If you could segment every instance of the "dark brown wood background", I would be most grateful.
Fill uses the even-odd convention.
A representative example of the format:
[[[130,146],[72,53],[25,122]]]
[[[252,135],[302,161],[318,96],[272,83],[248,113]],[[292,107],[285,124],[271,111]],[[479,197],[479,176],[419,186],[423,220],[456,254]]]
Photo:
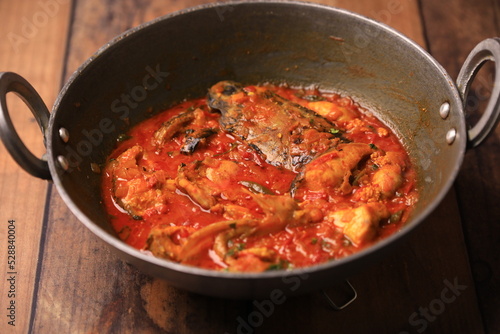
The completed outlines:
[[[32,177],[18,167],[0,144],[0,333],[370,333],[500,333],[500,127],[478,148],[468,151],[454,188],[438,208],[396,253],[350,279],[359,294],[357,300],[343,311],[332,311],[320,293],[289,299],[265,312],[259,311],[258,301],[234,301],[204,297],[173,288],[163,281],[142,274],[117,258],[70,213],[52,184]],[[0,71],[16,71],[33,84],[48,106],[52,105],[61,87],[74,70],[102,45],[121,32],[162,15],[208,1],[196,0],[179,1],[173,0],[28,0],[6,1],[0,2]],[[319,2],[351,10],[384,22],[405,34],[427,49],[455,79],[469,51],[483,39],[500,35],[500,3],[496,0],[455,0],[445,1],[423,0],[324,0]],[[28,147],[40,157],[43,153],[42,136],[30,112],[15,97],[9,96],[8,102],[16,125]],[[16,220],[16,327],[8,325],[7,227],[9,220]],[[485,66],[471,91],[468,121],[476,120],[494,83],[492,66]],[[333,286],[328,292],[333,295],[341,289]]]

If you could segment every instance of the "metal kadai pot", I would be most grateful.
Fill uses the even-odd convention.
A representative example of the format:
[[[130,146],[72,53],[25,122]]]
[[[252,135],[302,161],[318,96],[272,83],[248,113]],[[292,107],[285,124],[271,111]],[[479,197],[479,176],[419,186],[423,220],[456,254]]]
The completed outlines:
[[[174,286],[201,294],[229,298],[268,298],[273,293],[295,294],[316,290],[342,280],[378,260],[411,232],[434,210],[454,182],[467,148],[479,145],[498,123],[500,110],[500,85],[495,85],[488,106],[481,119],[468,130],[464,116],[464,102],[476,72],[488,60],[500,62],[500,39],[492,38],[479,43],[466,60],[455,83],[441,66],[423,49],[391,28],[356,14],[322,5],[290,1],[243,2],[204,5],[167,15],[125,32],[100,49],[75,72],[61,91],[50,113],[32,86],[20,76],[9,72],[0,73],[0,133],[5,146],[19,165],[34,176],[52,181],[66,204],[80,221],[128,262],[144,272],[165,279]],[[256,273],[228,273],[189,267],[147,255],[121,242],[111,227],[101,201],[100,176],[92,171],[91,164],[102,164],[115,145],[118,136],[154,113],[184,99],[204,96],[211,85],[225,79],[251,84],[271,82],[305,86],[315,85],[322,89],[336,91],[349,96],[370,110],[394,130],[404,143],[417,170],[420,199],[409,221],[399,232],[352,256],[307,268]],[[12,124],[6,102],[7,92],[15,92],[29,106],[42,130],[47,152],[42,159],[35,157],[21,141]],[[500,78],[500,67],[496,65],[496,78]]]

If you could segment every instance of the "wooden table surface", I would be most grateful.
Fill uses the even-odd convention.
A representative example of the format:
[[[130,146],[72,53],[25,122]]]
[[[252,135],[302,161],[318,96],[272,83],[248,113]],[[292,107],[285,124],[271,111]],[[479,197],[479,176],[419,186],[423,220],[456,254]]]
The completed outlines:
[[[256,301],[234,301],[206,297],[179,290],[158,279],[142,274],[116,257],[71,214],[51,183],[34,178],[17,166],[0,144],[0,333],[500,333],[500,127],[492,136],[478,148],[468,151],[453,189],[438,208],[394,254],[350,279],[358,294],[357,300],[342,311],[333,311],[319,292],[290,299],[264,313]],[[51,108],[62,85],[78,66],[115,35],[164,14],[206,2],[202,0],[27,0],[5,1],[0,2],[0,71],[14,71],[25,77],[38,91],[47,105]],[[323,0],[318,2],[347,9],[379,20],[395,28],[427,49],[455,79],[469,51],[483,39],[500,35],[500,2],[496,0],[455,0],[445,1],[423,0]],[[8,96],[14,122],[27,146],[40,157],[44,152],[41,134],[29,110],[14,96]],[[494,80],[492,66],[485,66],[471,91],[470,120],[475,120],[490,92]],[[9,231],[15,229],[15,275],[8,267]],[[333,287],[325,291],[334,294],[341,288]]]

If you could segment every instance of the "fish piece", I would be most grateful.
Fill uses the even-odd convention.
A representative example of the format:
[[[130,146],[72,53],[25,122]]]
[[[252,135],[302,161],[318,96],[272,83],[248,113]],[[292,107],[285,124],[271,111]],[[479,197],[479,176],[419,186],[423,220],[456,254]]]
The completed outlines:
[[[252,248],[243,250],[239,252],[237,258],[231,259],[230,262],[230,266],[228,267],[228,271],[239,272],[261,272],[273,269],[274,268],[279,268],[281,263],[285,262],[279,258],[277,253],[273,250],[268,248],[262,247],[257,248]]]
[[[180,165],[178,169],[178,174],[175,180],[177,187],[203,208],[210,211],[217,203],[222,193],[222,197],[235,199],[244,194],[237,188],[228,186],[233,180],[238,172],[239,167],[236,162],[229,160],[220,160],[208,157],[203,160]]]
[[[205,142],[207,138],[216,133],[216,129],[207,128],[209,129],[204,129],[187,131],[186,137],[185,137],[183,146],[179,149],[182,154],[192,154],[195,150],[201,143]]]
[[[132,215],[135,219],[140,219],[143,215],[153,213],[161,213],[165,212],[168,201],[169,193],[168,188],[172,188],[172,183],[163,171],[158,171],[150,170],[139,163],[144,153],[143,147],[136,145],[125,151],[109,164],[106,171],[112,175],[113,183],[113,195],[117,204]]]
[[[163,123],[159,129],[154,132],[153,137],[153,144],[157,146],[163,145],[180,131],[184,129],[185,126],[192,122],[195,118],[195,114],[194,110],[192,111],[188,111],[180,114]]]
[[[370,241],[376,236],[380,221],[389,217],[390,213],[384,204],[377,202],[363,205],[359,207],[352,209],[341,210],[333,212],[328,215],[327,220],[332,221],[337,227],[342,229],[345,236],[357,246]]]
[[[386,152],[385,155],[373,159],[375,163],[379,166],[379,168],[373,177],[373,185],[380,188],[383,198],[387,198],[393,195],[403,182],[403,178],[402,174],[406,167],[405,156],[399,152]]]
[[[218,203],[213,190],[213,187],[204,174],[204,167],[199,160],[189,165],[181,165],[178,170],[178,174],[175,180],[177,187],[186,193],[193,201],[197,203],[203,208],[209,210]]]
[[[186,133],[185,142],[181,149],[181,153],[188,154],[192,153],[200,141],[216,133],[215,129],[201,129],[197,130],[188,128],[188,126],[193,126],[198,127],[207,125],[208,121],[204,111],[200,108],[196,108],[191,110],[191,109],[173,117],[164,123],[154,132],[152,140],[153,145],[159,147],[165,144],[169,140],[181,133]]]
[[[216,253],[227,266],[228,270],[240,271],[244,268],[249,271],[263,271],[278,263],[278,258],[274,251],[263,247],[244,249],[234,245],[233,240],[237,238],[242,240],[247,237],[267,235],[283,230],[287,225],[308,224],[311,220],[307,212],[300,211],[297,203],[290,196],[281,196],[257,194],[250,194],[262,209],[264,215],[262,219],[248,218],[219,222],[211,224],[191,234],[187,239],[179,253],[180,263],[189,263],[198,259],[210,248]]]
[[[266,216],[260,221],[259,229],[255,233],[258,235],[267,235],[284,229],[288,224],[292,225],[301,223],[305,221],[296,221],[295,215],[299,208],[298,203],[289,196],[285,195],[281,196],[258,194],[252,194],[253,200],[260,206]],[[302,215],[301,218],[305,218]]]
[[[307,210],[301,210],[296,202],[289,196],[283,196],[256,194],[246,191],[248,195],[252,196],[262,211],[262,218],[256,218],[247,212],[236,213],[239,219],[216,222],[195,231],[193,229],[180,226],[162,226],[153,228],[149,236],[146,249],[150,251],[156,256],[170,259],[185,264],[196,264],[210,250],[220,258],[228,271],[263,271],[277,266],[281,262],[275,251],[269,248],[263,247],[245,248],[244,243],[245,238],[267,235],[283,230],[287,226],[311,223],[312,219]],[[236,209],[234,205],[229,205],[228,210]],[[234,240],[240,240],[239,244]]]
[[[354,195],[353,199],[359,201],[377,201],[389,198],[395,194],[397,190],[403,183],[403,171],[405,170],[406,166],[405,158],[403,154],[398,152],[380,152],[380,149],[377,156],[372,157],[373,166],[376,166],[376,172],[372,175],[371,179],[366,181],[367,185],[360,188]]]
[[[300,191],[310,191],[315,192],[324,191],[328,192],[330,190],[337,191],[344,195],[350,192],[352,188],[349,181],[352,174],[352,170],[366,157],[370,155],[373,151],[370,145],[362,143],[349,143],[347,144],[339,144],[336,148],[329,151],[316,158],[304,168],[303,172],[299,174],[292,184],[292,193],[296,194]]]
[[[200,257],[202,253],[213,247],[215,247],[220,254],[224,256],[224,247],[223,243],[237,236],[242,237],[252,234],[259,223],[257,220],[249,219],[242,219],[244,220],[228,221],[223,221],[211,224],[195,232],[188,237],[181,250],[179,253],[179,257],[182,263],[188,263],[196,260]],[[217,238],[217,243],[213,243]]]
[[[221,114],[219,121],[221,127],[245,142],[265,157],[266,161],[275,166],[281,166],[290,170],[299,170],[316,156],[337,144],[339,140],[332,133],[335,125],[315,112],[275,94],[269,90],[246,88],[239,84],[231,81],[221,81],[210,88],[208,95],[208,103],[211,108],[219,110]]]
[[[358,117],[358,115],[353,111],[347,108],[332,102],[326,101],[315,101],[307,103],[307,107],[312,110],[331,121],[349,122]]]
[[[219,257],[227,264],[226,270],[233,272],[262,272],[278,266],[281,261],[276,251],[266,247],[255,247],[246,249],[244,243],[239,243],[230,247],[227,246],[228,242],[222,241],[223,247],[221,250],[214,247],[214,250]],[[216,238],[214,245],[220,242],[218,239],[222,234]]]
[[[159,226],[152,229],[148,238],[145,249],[149,250],[156,256],[169,259],[176,261],[180,261],[179,255],[186,240],[189,235],[195,231],[192,227],[184,226]]]

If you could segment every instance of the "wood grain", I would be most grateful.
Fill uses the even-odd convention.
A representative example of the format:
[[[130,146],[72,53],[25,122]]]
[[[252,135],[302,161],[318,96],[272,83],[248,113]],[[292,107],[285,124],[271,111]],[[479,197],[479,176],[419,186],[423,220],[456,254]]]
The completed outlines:
[[[423,25],[419,14],[419,3],[415,0],[376,0],[368,2],[362,1],[334,0],[329,1],[321,1],[322,3],[333,6],[343,8],[368,17],[385,24],[395,29],[399,32],[405,35],[421,46],[425,47],[425,40],[423,32]]]
[[[13,160],[2,145],[0,145],[0,304],[1,313],[0,333],[27,333],[29,326],[33,295],[36,284],[36,274],[47,188],[47,182],[33,177],[21,169]],[[50,1],[39,2],[23,1],[7,2],[3,0],[0,4],[0,70],[16,72],[26,78],[38,91],[45,102],[50,108],[59,90],[69,15],[70,3]],[[26,145],[39,157],[45,152],[42,135],[29,109],[22,104],[18,98],[8,95],[8,103],[13,121]],[[7,226],[9,220],[16,220],[16,237],[15,298],[9,298],[7,293],[10,289],[10,285],[7,281]],[[15,327],[8,325],[6,315],[7,304],[15,299],[16,313]]]
[[[500,195],[498,188],[500,181],[500,171],[498,167],[500,163],[500,129],[498,126],[493,134],[479,147],[468,151],[456,183],[456,188],[469,254],[486,331],[490,333],[500,333],[500,260],[498,249],[500,242]],[[423,1],[423,13],[427,23],[429,44],[432,54],[440,61],[453,77],[456,77],[465,58],[475,45],[484,39],[500,35],[500,4],[494,0],[480,0],[473,3],[469,1],[457,0],[452,5],[434,1]],[[471,90],[467,120],[473,124],[484,107],[494,82],[498,84],[500,78],[494,78],[493,67],[488,67],[479,73]]]
[[[316,333],[415,332],[425,327],[426,333],[460,332],[481,333],[482,329],[461,230],[455,196],[451,193],[427,222],[393,255],[381,263],[351,278],[359,294],[358,300],[343,312],[335,312],[328,308],[320,293],[289,299],[284,303],[262,311],[265,301],[233,301],[204,297],[173,288],[165,282],[140,273],[117,258],[73,217],[55,191],[51,193],[47,216],[47,229],[33,327],[35,333],[77,332],[82,333],[230,333],[240,332],[271,333],[279,332],[302,333]],[[155,17],[199,2],[182,3],[174,1],[125,1],[121,2],[89,0],[77,2],[64,77],[66,77],[100,46],[120,32]],[[327,1],[323,3],[342,7],[385,21],[422,45],[425,41],[416,1],[402,1],[395,8],[394,1],[369,1],[354,3],[346,1]],[[428,319],[422,318],[421,308],[438,307],[444,290],[455,282],[464,289],[458,291],[454,302],[445,305],[445,309]],[[456,262],[451,263],[445,259],[456,258]],[[332,288],[327,291],[334,294],[338,289]],[[449,241],[443,245],[443,238]]]
[[[15,333],[128,333],[470,333],[499,333],[500,295],[499,263],[497,247],[500,236],[499,194],[500,172],[495,167],[499,161],[500,129],[478,149],[468,152],[455,188],[431,216],[389,257],[350,278],[358,293],[358,300],[340,312],[333,311],[319,292],[289,299],[278,305],[265,300],[234,301],[205,297],[174,288],[164,281],[144,275],[118,258],[74,217],[53,187],[28,175],[18,167],[0,145],[0,248],[6,239],[6,224],[9,219],[16,219],[19,252],[18,311]],[[0,68],[19,72],[35,85],[47,104],[51,105],[60,87],[60,78],[66,78],[100,47],[119,33],[159,16],[209,1],[141,0],[107,1],[89,0],[40,0],[36,2],[22,0],[14,2],[0,1]],[[318,2],[351,10],[390,25],[430,51],[454,78],[469,50],[483,38],[500,35],[500,6],[496,0],[434,2],[430,0],[324,0]],[[16,98],[9,98],[9,105],[16,110],[14,120],[28,146],[40,156],[44,151],[39,130],[29,112]],[[0,310],[6,309],[4,270],[6,251],[0,249]],[[325,291],[336,300],[343,287],[333,286]],[[10,333],[13,328],[0,319],[0,333]],[[490,67],[480,77],[483,82],[492,83]],[[480,83],[473,91],[479,98],[484,90]],[[38,24],[32,32],[22,25]],[[13,42],[12,32],[24,38]],[[467,256],[471,258],[474,280],[471,274]],[[466,235],[464,242],[461,221]]]

